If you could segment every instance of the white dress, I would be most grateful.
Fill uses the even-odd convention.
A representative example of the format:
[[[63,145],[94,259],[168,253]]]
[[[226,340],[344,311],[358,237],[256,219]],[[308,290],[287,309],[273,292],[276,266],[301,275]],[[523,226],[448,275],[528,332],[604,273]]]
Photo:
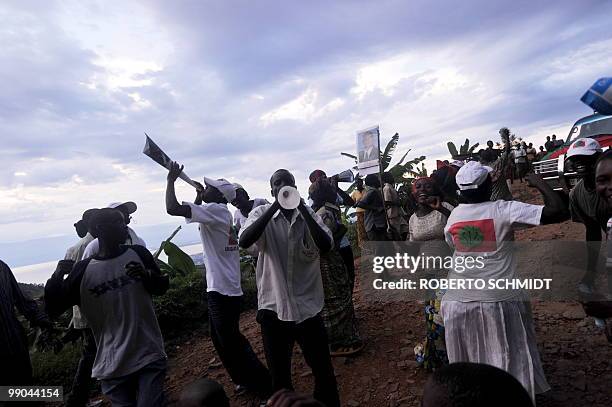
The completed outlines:
[[[447,290],[441,305],[441,313],[444,321],[447,352],[450,363],[463,362],[484,363],[503,369],[519,380],[535,402],[535,395],[549,390],[538,351],[530,304],[527,295],[521,290],[467,290]],[[481,256],[485,258],[483,268],[471,272],[466,278],[501,279],[514,279],[516,263],[513,253],[514,229],[517,225],[532,226],[539,225],[543,207],[514,201],[499,201],[476,204],[460,204],[450,215],[445,230],[446,240],[455,250],[454,256]],[[481,239],[466,241],[465,227],[476,233]],[[451,272],[448,278],[462,278],[460,274]]]

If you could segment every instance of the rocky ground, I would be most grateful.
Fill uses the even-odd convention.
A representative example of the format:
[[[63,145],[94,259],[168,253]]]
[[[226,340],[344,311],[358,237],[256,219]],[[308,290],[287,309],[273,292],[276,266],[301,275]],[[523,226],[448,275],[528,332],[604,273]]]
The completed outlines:
[[[422,341],[425,330],[422,305],[414,301],[389,304],[364,300],[363,289],[357,285],[355,293],[355,308],[361,332],[368,344],[361,354],[353,358],[337,358],[333,360],[343,406],[419,406],[423,387],[428,374],[415,364],[413,348],[417,342]],[[533,301],[533,308],[539,347],[546,374],[552,390],[538,399],[538,406],[568,407],[589,405],[593,407],[612,407],[612,346],[595,326],[592,318],[585,317],[580,305],[575,301],[555,302]],[[254,398],[234,395],[233,386],[220,363],[209,338],[204,333],[195,333],[182,344],[173,349],[167,383],[170,400],[175,402],[182,389],[197,378],[208,377],[222,383],[235,406],[256,406]],[[517,240],[538,241],[552,239],[583,240],[584,232],[582,225],[567,222],[560,225],[550,225],[522,231],[517,234]],[[312,392],[313,378],[296,345],[293,367],[295,389],[302,392]],[[244,312],[241,318],[241,328],[262,360],[264,359],[262,343],[254,311]],[[515,185],[514,194],[520,201],[538,202],[537,194],[524,185]]]

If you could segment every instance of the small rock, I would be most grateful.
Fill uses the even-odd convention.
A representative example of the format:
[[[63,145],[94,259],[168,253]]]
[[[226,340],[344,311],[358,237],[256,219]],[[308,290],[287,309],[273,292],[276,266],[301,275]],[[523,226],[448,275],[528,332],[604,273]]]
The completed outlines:
[[[359,407],[360,405],[360,403],[354,400],[351,400],[347,401],[347,406],[352,407]]]

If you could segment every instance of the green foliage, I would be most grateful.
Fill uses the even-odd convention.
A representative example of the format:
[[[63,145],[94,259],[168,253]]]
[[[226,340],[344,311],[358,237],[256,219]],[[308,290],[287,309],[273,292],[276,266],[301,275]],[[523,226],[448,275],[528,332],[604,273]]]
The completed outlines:
[[[207,319],[207,306],[204,300],[204,295],[205,289],[203,281],[204,266],[193,267],[195,269],[185,275],[177,274],[171,277],[169,290],[162,296],[154,297],[154,304],[160,327],[165,338],[174,338],[198,327],[202,327]]]
[[[246,261],[241,261],[241,285],[243,293],[242,306],[242,310],[257,308],[257,296],[256,273],[255,264],[254,260],[248,260]]]
[[[447,146],[450,153],[452,157],[455,157],[459,155],[459,153],[454,143],[452,142],[447,142]]]
[[[20,289],[25,296],[33,299],[37,299],[43,296],[44,292],[44,285],[42,284],[20,283],[18,283]]]
[[[35,352],[31,354],[31,360],[33,371],[34,383],[39,384],[63,386],[65,394],[69,392],[71,388],[73,378],[79,361],[81,349],[81,342],[79,340],[74,344],[70,344],[64,347],[60,352],[56,354],[52,352]]]
[[[386,171],[389,166],[392,159],[393,154],[397,146],[399,139],[399,134],[395,133],[387,144],[383,152],[380,157],[381,166],[383,171]]]
[[[459,152],[453,142],[448,142],[447,145],[449,152],[453,158],[457,159],[464,156],[472,154],[479,145],[479,142],[471,146],[470,145],[469,139],[466,138],[464,143],[460,147]]]
[[[173,243],[168,241],[162,243],[163,250],[168,258],[168,264],[164,263],[159,260],[157,261],[163,265],[163,271],[172,277],[179,276],[183,276],[195,273],[197,270],[192,258]]]
[[[359,163],[358,162],[358,157],[355,155],[343,152],[339,153],[344,156],[348,157],[354,160],[355,164]]]
[[[361,254],[360,248],[358,243],[357,228],[357,224],[355,223],[351,223],[344,221],[343,222],[347,228],[347,236],[352,247],[354,257],[359,257]]]

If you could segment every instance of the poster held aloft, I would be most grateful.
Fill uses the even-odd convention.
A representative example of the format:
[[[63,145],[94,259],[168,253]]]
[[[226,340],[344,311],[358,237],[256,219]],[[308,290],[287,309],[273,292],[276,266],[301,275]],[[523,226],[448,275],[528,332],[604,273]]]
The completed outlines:
[[[145,133],[146,139],[145,146],[143,150],[143,153],[148,156],[154,161],[166,169],[170,170],[171,165],[172,161],[158,145]],[[196,188],[195,182],[188,176],[187,176],[183,170],[179,176],[182,180],[186,182],[195,188]]]
[[[364,176],[366,175],[378,173],[380,172],[380,138],[379,127],[376,126],[357,132],[357,138],[356,136],[357,146],[358,168],[360,175]]]

